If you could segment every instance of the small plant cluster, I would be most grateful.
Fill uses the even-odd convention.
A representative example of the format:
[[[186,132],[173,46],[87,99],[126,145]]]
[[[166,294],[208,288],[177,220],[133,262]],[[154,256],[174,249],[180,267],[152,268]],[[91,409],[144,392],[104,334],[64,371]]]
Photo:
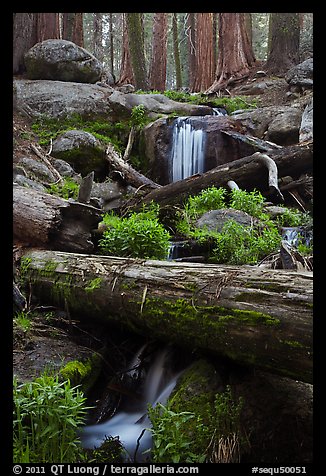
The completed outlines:
[[[166,259],[168,254],[169,246],[170,234],[159,221],[158,212],[159,214],[159,205],[153,203],[148,207],[143,207],[143,211],[138,213],[134,212],[130,216],[122,218],[112,212],[108,213],[103,216],[103,222],[107,229],[103,234],[102,238],[99,242],[99,248],[103,254],[111,254],[126,257],[154,259]]]
[[[67,200],[70,198],[77,200],[79,191],[79,184],[78,184],[72,179],[68,177],[65,177],[63,182],[55,183],[49,185],[47,191],[48,189],[48,193],[58,196],[59,196]]]
[[[169,403],[165,406],[160,403],[153,407],[149,404],[148,413],[152,426],[150,430],[153,436],[152,458],[154,462],[159,463],[171,462],[175,463],[232,462],[239,462],[240,454],[240,448],[242,443],[240,419],[243,402],[241,398],[237,401],[233,399],[230,386],[227,386],[225,392],[216,394],[212,409],[208,413],[208,419],[204,422],[201,416],[189,411],[181,412],[176,412],[171,409]]]
[[[58,376],[43,375],[30,382],[19,384],[15,377],[13,388],[14,407],[13,436],[13,450],[14,462],[21,463],[59,462],[63,463],[67,462],[71,463],[80,461],[84,453],[77,434],[79,427],[83,425],[86,411],[85,398],[80,390],[76,387],[71,387],[69,380],[60,382]]]
[[[272,220],[269,214],[264,211],[265,200],[259,191],[247,192],[243,190],[232,189],[228,197],[225,188],[212,187],[202,191],[199,195],[189,197],[186,203],[176,226],[178,232],[182,235],[195,239],[202,243],[210,243],[211,252],[209,258],[211,262],[231,264],[255,264],[261,259],[270,253],[277,251],[281,242],[280,227],[285,226],[293,226],[293,223],[302,224],[307,220],[302,212],[289,210],[280,218]],[[233,220],[228,220],[220,232],[197,228],[194,223],[201,215],[211,210],[223,209],[221,208],[231,208],[244,211],[258,220],[256,224],[249,226],[242,225]]]

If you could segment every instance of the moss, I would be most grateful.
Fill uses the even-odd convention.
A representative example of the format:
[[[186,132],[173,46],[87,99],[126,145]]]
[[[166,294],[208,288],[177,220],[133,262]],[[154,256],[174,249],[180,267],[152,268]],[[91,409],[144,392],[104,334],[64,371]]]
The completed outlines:
[[[287,345],[293,348],[309,348],[309,347],[304,345],[297,341],[293,340],[280,340],[280,342]]]
[[[98,277],[91,280],[85,288],[84,288],[87,293],[90,293],[94,291],[95,289],[99,289],[102,281],[102,278]]]
[[[95,382],[99,374],[100,366],[100,358],[98,354],[93,354],[93,356],[83,362],[78,360],[68,362],[65,366],[60,369],[60,373],[61,377],[65,380],[69,380],[72,386],[81,385],[83,392],[87,393]]]

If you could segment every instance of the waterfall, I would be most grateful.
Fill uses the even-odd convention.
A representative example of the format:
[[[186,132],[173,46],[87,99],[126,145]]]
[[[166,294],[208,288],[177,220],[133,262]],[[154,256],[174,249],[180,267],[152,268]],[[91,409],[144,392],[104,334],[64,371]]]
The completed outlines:
[[[181,372],[171,372],[169,362],[171,356],[170,347],[166,348],[157,352],[147,373],[144,383],[142,399],[136,407],[134,401],[131,405],[127,402],[123,405],[123,409],[107,421],[99,424],[84,426],[81,436],[82,445],[86,448],[92,448],[99,447],[107,436],[118,437],[128,454],[132,462],[137,445],[137,441],[144,429],[150,428],[151,424],[147,414],[147,406],[149,402],[154,407],[158,402],[165,404],[169,396],[172,391]],[[146,455],[142,453],[151,448],[152,442],[151,432],[146,430],[140,440],[137,455],[137,462],[146,461]],[[136,354],[128,366],[132,370],[137,362],[139,362],[140,355],[144,349],[143,346]]]
[[[204,167],[205,135],[203,130],[199,129],[195,129],[192,123],[193,119],[190,117],[179,117],[174,121],[170,173],[170,181],[175,182],[195,174],[204,172]]]

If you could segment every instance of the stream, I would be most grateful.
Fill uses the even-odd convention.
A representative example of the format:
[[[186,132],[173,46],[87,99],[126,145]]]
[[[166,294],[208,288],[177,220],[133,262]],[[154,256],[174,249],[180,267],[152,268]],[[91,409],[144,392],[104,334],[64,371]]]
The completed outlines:
[[[173,371],[171,363],[173,358],[173,350],[168,346],[155,352],[147,373],[137,391],[141,396],[139,400],[124,399],[118,411],[113,417],[102,423],[85,426],[81,435],[82,447],[92,449],[98,447],[102,444],[106,437],[118,437],[127,453],[126,458],[126,462],[144,462],[149,459],[148,453],[152,445],[152,438],[150,429],[151,423],[147,414],[147,408],[148,404],[155,406],[158,402],[165,404],[183,370]],[[134,378],[146,345],[144,345],[138,350],[128,366],[128,370],[127,375],[132,379]]]

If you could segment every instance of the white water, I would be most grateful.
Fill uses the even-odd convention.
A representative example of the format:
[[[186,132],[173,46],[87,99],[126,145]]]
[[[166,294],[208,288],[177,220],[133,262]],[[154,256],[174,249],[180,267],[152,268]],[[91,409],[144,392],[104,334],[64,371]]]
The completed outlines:
[[[168,368],[169,347],[157,353],[147,374],[144,384],[143,398],[137,407],[133,406],[130,410],[126,409],[120,411],[113,417],[104,423],[86,426],[83,430],[81,437],[82,443],[85,448],[94,448],[100,446],[107,436],[118,437],[129,455],[130,460],[133,461],[138,439],[145,428],[150,428],[151,424],[147,414],[147,404],[149,403],[154,407],[158,402],[165,404],[176,383],[178,377],[180,373],[172,375]],[[151,432],[146,430],[140,440],[136,458],[137,462],[145,461],[146,457],[143,452],[151,448],[152,441]],[[139,350],[129,366],[132,369],[139,360],[143,348]]]
[[[170,172],[170,178],[172,182],[175,182],[183,179],[195,174],[204,172],[205,135],[204,131],[193,127],[191,117],[178,117],[175,121],[174,125]]]

